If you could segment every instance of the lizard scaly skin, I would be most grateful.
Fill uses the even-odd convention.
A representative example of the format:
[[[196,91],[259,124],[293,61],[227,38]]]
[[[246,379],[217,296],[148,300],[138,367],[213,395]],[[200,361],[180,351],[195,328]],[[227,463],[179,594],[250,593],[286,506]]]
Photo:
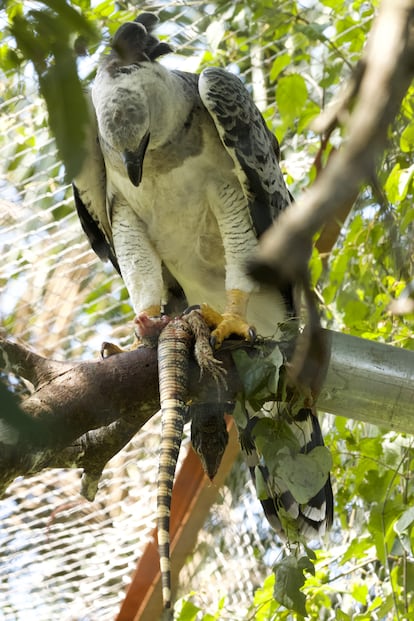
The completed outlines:
[[[163,603],[165,609],[171,608],[171,575],[170,552],[170,513],[173,484],[177,461],[181,444],[184,424],[191,413],[187,399],[189,361],[193,353],[200,367],[202,376],[205,370],[213,378],[216,386],[225,385],[223,371],[214,357],[208,340],[211,333],[196,310],[170,321],[161,332],[158,343],[158,357],[160,400],[162,417],[161,443],[159,461],[157,504],[157,520]],[[205,431],[202,427],[196,435],[197,443],[196,450],[209,477],[214,476],[227,442],[227,431],[219,426],[221,436],[219,441],[215,441],[214,427],[211,444],[205,437]],[[217,417],[223,421],[223,408],[217,407]],[[214,473],[208,464],[214,464]],[[214,402],[213,409],[221,404]]]

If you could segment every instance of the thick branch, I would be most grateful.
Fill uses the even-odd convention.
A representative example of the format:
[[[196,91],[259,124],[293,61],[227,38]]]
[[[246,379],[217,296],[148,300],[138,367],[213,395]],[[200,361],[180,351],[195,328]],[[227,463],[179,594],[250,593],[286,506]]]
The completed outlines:
[[[52,466],[63,468],[74,467],[83,468],[83,473],[81,487],[81,494],[88,500],[94,499],[103,470],[108,461],[121,450],[133,437],[142,425],[138,425],[134,422],[129,422],[120,418],[109,425],[96,430],[89,431],[63,451],[58,454]]]
[[[5,488],[16,476],[33,474],[47,467],[84,467],[83,493],[87,498],[92,497],[103,468],[107,461],[120,450],[159,408],[157,350],[149,348],[140,348],[98,361],[77,363],[56,363],[31,352],[21,345],[0,339],[0,361],[5,369],[20,373],[24,377],[35,381],[37,388],[34,393],[20,404],[20,409],[2,412],[0,419],[0,490]],[[199,387],[199,369],[194,361],[190,373],[190,383],[193,388],[192,396],[196,398]]]
[[[46,382],[60,373],[70,369],[74,363],[66,363],[45,358],[35,353],[18,343],[10,341],[0,338],[0,367],[6,374],[10,372],[27,380],[33,384],[36,389],[43,383]]]
[[[384,0],[380,12],[372,29],[366,51],[361,63],[363,74],[358,84],[359,89],[356,103],[349,122],[349,137],[347,142],[329,162],[325,170],[312,187],[298,202],[287,209],[278,219],[274,226],[263,235],[258,255],[252,264],[251,271],[260,279],[282,282],[286,280],[296,282],[301,281],[306,270],[313,236],[325,222],[339,213],[344,206],[355,200],[363,180],[370,176],[386,143],[388,127],[397,113],[414,74],[414,0]]]
[[[157,356],[156,349],[141,348],[136,350],[108,358],[102,361],[72,364],[68,370],[53,377],[22,403],[20,413],[0,412],[0,492],[18,475],[30,475],[48,467],[84,467],[83,493],[88,499],[93,497],[102,469],[109,458],[116,454],[159,408]],[[325,330],[328,351],[326,375],[316,405],[335,414],[359,419],[414,434],[414,402],[412,398],[412,387],[414,380],[414,352]],[[230,391],[224,398],[229,401],[242,388],[229,351],[221,351],[218,355],[227,371],[226,379]],[[197,400],[203,389],[198,365],[190,360],[189,397]],[[17,345],[15,356],[22,355],[27,359],[27,350]],[[5,347],[13,349],[14,345],[0,340],[0,356]],[[257,351],[269,351],[269,342],[257,345]],[[239,343],[236,347],[250,347]]]
[[[21,404],[24,413],[30,417],[33,423],[30,433],[35,435],[21,438],[35,446],[52,446],[64,447],[87,431],[101,427],[121,418],[142,426],[149,416],[147,412],[141,412],[143,406],[153,412],[157,410],[159,401],[158,396],[156,351],[148,348],[143,348],[98,361],[81,363],[56,363],[31,353],[25,348],[9,341],[0,340],[0,352],[7,352],[9,359],[14,359],[13,368],[27,379],[43,376],[44,381],[38,382],[36,391]],[[42,374],[44,368],[48,369],[46,380]]]
[[[159,406],[156,351],[144,348],[95,362],[77,363],[59,363],[45,359],[10,341],[0,340],[0,361],[5,369],[14,371],[33,382],[37,388],[34,393],[20,404],[20,410],[2,413],[0,429],[0,487],[4,488],[18,475],[35,473],[46,467],[83,467],[96,475],[104,465],[104,460],[116,453],[157,410]],[[118,421],[115,439],[113,429],[107,426]]]

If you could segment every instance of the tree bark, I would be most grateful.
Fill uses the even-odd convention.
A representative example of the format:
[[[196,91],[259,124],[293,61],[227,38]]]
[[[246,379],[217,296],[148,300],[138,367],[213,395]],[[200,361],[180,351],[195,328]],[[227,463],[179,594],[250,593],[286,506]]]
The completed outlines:
[[[74,363],[54,361],[35,354],[23,346],[0,338],[0,368],[7,373],[11,372],[30,381],[34,386],[34,392],[21,402],[18,409],[6,407],[0,414],[0,492],[4,491],[13,479],[20,475],[32,475],[44,468],[61,467],[83,467],[85,474],[82,484],[82,493],[89,499],[93,498],[100,475],[106,462],[124,446],[159,409],[157,349],[143,347],[98,361]],[[190,361],[190,384],[193,398],[197,399],[198,391],[201,387],[199,368],[195,361]],[[231,373],[230,353],[223,352],[220,357],[229,369],[229,386],[239,387],[235,373]]]

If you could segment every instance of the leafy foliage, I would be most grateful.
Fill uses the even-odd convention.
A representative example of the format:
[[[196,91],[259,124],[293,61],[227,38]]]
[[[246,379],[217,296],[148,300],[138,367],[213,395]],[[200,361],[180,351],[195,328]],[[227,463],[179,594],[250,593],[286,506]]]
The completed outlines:
[[[48,108],[50,126],[55,136],[60,156],[66,165],[68,177],[72,178],[79,169],[83,154],[78,152],[83,141],[85,124],[87,120],[87,109],[80,81],[78,77],[75,57],[71,43],[74,35],[96,40],[96,33],[92,24],[73,7],[65,3],[52,0],[45,0],[42,8],[25,11],[23,4],[12,2],[6,4],[9,21],[9,33],[13,36],[17,46],[15,50],[7,49],[6,56],[9,62],[17,67],[28,60],[32,62],[38,77],[39,89],[45,100]]]
[[[325,484],[332,466],[332,460],[329,449],[325,446],[318,446],[306,453],[301,452],[301,446],[289,422],[292,412],[287,404],[285,408],[281,403],[277,412],[259,419],[251,433],[257,451],[269,474],[269,480],[278,480],[293,496],[298,503],[305,504],[318,493]],[[237,351],[232,354],[243,386],[234,414],[238,426],[242,445],[244,432],[249,415],[247,407],[256,414],[262,406],[266,412],[266,403],[281,397],[286,392],[283,386],[283,376],[280,371],[285,358],[277,345],[270,353],[256,354],[253,358],[243,351]],[[294,520],[280,508],[279,516],[288,539],[288,552],[273,568],[275,579],[273,597],[280,604],[302,616],[306,616],[306,597],[302,589],[306,579],[305,573],[315,574],[314,564],[315,554],[308,548],[300,544],[301,538]],[[255,478],[258,498],[262,500],[269,496],[268,487],[269,483],[264,481],[260,468],[256,467]]]

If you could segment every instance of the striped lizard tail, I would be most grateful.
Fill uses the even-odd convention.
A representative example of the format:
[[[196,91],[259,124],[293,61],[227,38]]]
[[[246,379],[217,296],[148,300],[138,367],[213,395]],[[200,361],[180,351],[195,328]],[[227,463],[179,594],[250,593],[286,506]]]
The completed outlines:
[[[193,342],[193,333],[189,325],[181,319],[174,319],[165,327],[160,336],[158,346],[158,356],[160,399],[162,416],[162,423],[158,478],[157,507],[158,545],[159,550],[163,603],[165,609],[169,609],[171,605],[171,574],[170,551],[170,517],[171,501],[174,478],[182,437],[187,408],[186,403],[189,350]]]

